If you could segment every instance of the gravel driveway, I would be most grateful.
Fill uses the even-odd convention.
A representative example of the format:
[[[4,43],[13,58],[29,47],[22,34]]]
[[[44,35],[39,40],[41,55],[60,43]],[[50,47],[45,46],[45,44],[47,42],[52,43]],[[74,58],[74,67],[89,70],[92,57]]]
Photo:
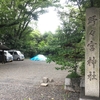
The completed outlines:
[[[55,67],[59,66],[52,62],[50,64],[43,61],[31,61],[30,59],[26,59],[23,61],[15,61],[3,64],[0,63],[0,100],[78,100],[79,93],[66,93],[64,90],[64,80],[66,76],[69,73],[65,70],[63,71],[59,70],[56,70]],[[42,87],[41,85],[43,77],[47,77],[54,80],[54,82],[50,82],[48,86],[46,87]]]

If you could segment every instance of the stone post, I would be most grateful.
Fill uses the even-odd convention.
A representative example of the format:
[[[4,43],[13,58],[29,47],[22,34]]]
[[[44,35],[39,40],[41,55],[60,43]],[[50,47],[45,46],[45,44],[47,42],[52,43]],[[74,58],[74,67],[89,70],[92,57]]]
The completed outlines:
[[[87,96],[96,97],[100,97],[100,9],[98,8],[89,8],[88,10],[87,8],[86,15],[86,40],[85,55],[85,95]]]

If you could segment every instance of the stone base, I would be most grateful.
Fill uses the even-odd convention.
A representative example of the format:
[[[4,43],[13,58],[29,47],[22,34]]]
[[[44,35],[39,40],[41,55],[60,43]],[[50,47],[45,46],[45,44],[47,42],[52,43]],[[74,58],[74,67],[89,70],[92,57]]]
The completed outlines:
[[[80,92],[80,85],[79,87],[80,83],[80,78],[65,78],[65,84],[64,89],[68,91],[76,92]]]
[[[93,97],[85,96],[85,89],[82,87],[80,90],[80,96],[79,100],[100,100],[100,97]]]

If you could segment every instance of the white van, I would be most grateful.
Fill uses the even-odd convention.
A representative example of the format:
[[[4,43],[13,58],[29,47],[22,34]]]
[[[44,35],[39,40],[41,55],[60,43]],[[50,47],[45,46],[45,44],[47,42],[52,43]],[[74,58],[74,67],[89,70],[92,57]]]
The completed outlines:
[[[13,60],[24,60],[24,55],[18,50],[9,50],[8,52],[13,56]]]
[[[6,56],[6,61],[9,62],[13,61],[13,57],[8,51],[4,51],[4,55]]]
[[[13,57],[8,51],[4,50],[4,54],[6,62],[12,62],[13,61]],[[1,49],[0,51],[0,55],[2,56],[3,55],[3,51]]]

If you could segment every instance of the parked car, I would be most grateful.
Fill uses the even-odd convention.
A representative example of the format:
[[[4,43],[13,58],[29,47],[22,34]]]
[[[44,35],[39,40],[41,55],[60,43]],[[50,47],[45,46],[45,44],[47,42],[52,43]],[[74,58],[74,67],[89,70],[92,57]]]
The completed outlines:
[[[8,62],[12,62],[13,61],[13,57],[8,51],[4,50],[5,51],[0,50],[0,61]]]
[[[8,62],[12,62],[13,61],[13,57],[8,51],[4,51],[4,55],[6,56],[6,61]]]
[[[24,56],[21,52],[22,51],[16,50],[9,50],[8,52],[13,56],[13,60],[19,60],[17,61],[22,60],[23,61],[25,57]]]

